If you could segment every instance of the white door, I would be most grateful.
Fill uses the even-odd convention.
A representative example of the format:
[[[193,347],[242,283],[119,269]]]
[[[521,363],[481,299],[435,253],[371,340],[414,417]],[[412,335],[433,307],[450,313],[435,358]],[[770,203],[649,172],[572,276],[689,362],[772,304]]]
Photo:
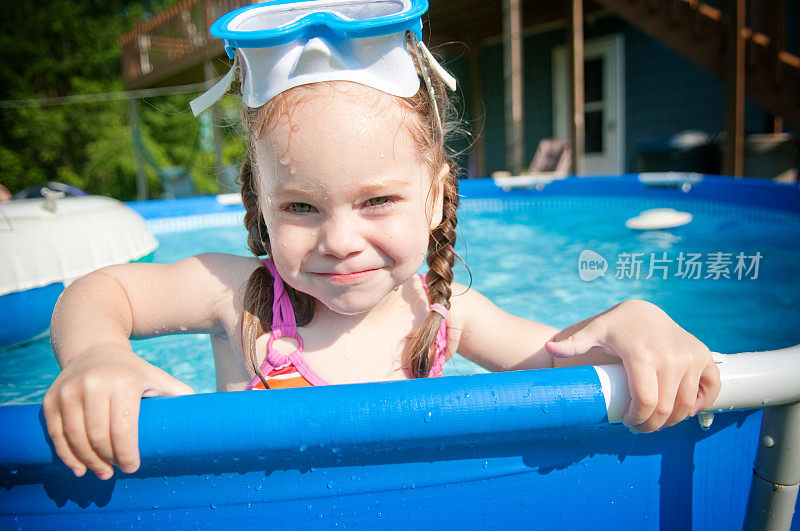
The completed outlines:
[[[584,43],[585,145],[585,155],[579,163],[580,173],[590,175],[623,173],[625,168],[624,119],[624,41],[622,35],[616,35],[589,40]],[[570,94],[567,82],[567,59],[566,46],[555,47],[552,54],[553,70],[553,105],[555,138],[569,138],[569,121],[568,111]]]

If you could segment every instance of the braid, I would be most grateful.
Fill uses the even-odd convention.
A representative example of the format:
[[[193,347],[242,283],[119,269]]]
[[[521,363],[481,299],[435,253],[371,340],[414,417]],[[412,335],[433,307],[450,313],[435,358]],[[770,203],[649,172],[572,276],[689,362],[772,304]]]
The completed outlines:
[[[456,240],[457,210],[459,204],[458,191],[458,165],[448,153],[445,141],[449,136],[460,133],[455,106],[448,98],[444,83],[438,75],[427,75],[423,59],[414,53],[415,65],[421,81],[421,88],[413,98],[403,100],[419,119],[410,124],[412,135],[419,141],[423,156],[433,170],[434,176],[445,163],[449,165],[450,171],[444,178],[442,189],[442,222],[432,230],[429,236],[427,262],[429,269],[425,279],[429,304],[440,304],[449,310],[453,275],[452,270],[456,256],[454,248]],[[436,337],[444,317],[437,312],[431,311],[420,328],[414,332],[408,348],[411,373],[413,377],[428,377],[435,361]],[[416,43],[410,38],[407,43],[416,52]]]
[[[242,346],[246,360],[267,389],[267,383],[256,359],[256,339],[265,333],[263,323],[271,323],[273,295],[272,284],[273,279],[266,267],[258,267],[251,274],[246,284],[243,300],[242,327]],[[250,250],[256,258],[267,255],[270,247],[266,226],[260,211],[252,168],[252,146],[247,151],[240,173],[242,202],[245,209],[244,224],[248,234],[247,244]]]
[[[456,240],[457,210],[459,202],[458,194],[457,167],[454,161],[448,157],[451,169],[443,182],[442,222],[432,230],[429,237],[427,261],[429,269],[425,279],[429,304],[440,304],[447,309],[451,307],[450,299],[452,291],[453,274],[452,270],[456,255],[454,248]],[[435,361],[436,337],[444,317],[437,312],[431,311],[420,328],[414,333],[409,347],[411,372],[414,378],[428,377]]]
[[[244,225],[248,232],[248,246],[252,253],[257,257],[268,255],[270,250],[270,244],[266,226],[258,204],[258,198],[252,173],[252,163],[253,149],[251,146],[247,151],[240,175],[242,183],[241,194],[243,205],[245,208]]]
[[[267,268],[262,266],[255,269],[251,274],[245,286],[243,301],[242,326],[242,346],[245,357],[249,364],[267,389],[267,382],[258,365],[255,340],[271,328],[272,319],[273,285],[274,280]],[[248,149],[240,174],[242,203],[245,208],[244,224],[248,234],[248,247],[256,258],[270,254],[271,248],[266,225],[259,207],[255,179],[252,169],[253,146]],[[295,290],[287,284],[286,289],[294,309],[297,326],[306,326],[314,316],[315,299],[309,295]]]

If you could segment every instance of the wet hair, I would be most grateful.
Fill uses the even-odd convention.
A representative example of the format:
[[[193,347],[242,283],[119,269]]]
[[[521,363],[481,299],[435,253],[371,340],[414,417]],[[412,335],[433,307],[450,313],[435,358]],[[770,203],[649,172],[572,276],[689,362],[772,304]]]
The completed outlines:
[[[411,53],[420,81],[420,88],[414,96],[407,98],[395,97],[396,102],[409,112],[410,118],[404,122],[417,148],[417,155],[431,168],[432,188],[439,171],[445,163],[449,166],[449,172],[443,179],[442,222],[429,233],[427,260],[429,270],[426,277],[428,304],[438,303],[449,310],[453,275],[452,270],[456,256],[455,250],[458,197],[458,166],[445,142],[459,130],[456,109],[448,97],[444,83],[432,70],[429,65],[420,64],[421,56]],[[244,121],[249,137],[249,144],[240,175],[242,185],[241,194],[245,210],[244,223],[248,233],[248,247],[257,258],[270,254],[271,246],[258,198],[257,176],[254,170],[254,139],[259,137],[267,126],[281,117],[289,116],[296,105],[314,89],[331,83],[322,82],[293,88],[280,94],[259,108],[244,108]],[[247,361],[267,389],[267,382],[257,362],[255,340],[269,330],[272,321],[273,279],[266,267],[257,267],[250,276],[245,287],[242,321],[242,345]],[[409,339],[405,360],[408,364],[406,368],[414,378],[428,377],[434,362],[436,335],[444,318],[439,313],[431,311],[423,323]],[[286,289],[293,305],[298,328],[307,325],[313,317],[316,300],[312,296],[295,290],[287,284]],[[409,38],[407,43],[410,49],[415,45]],[[436,103],[431,100],[431,91]]]

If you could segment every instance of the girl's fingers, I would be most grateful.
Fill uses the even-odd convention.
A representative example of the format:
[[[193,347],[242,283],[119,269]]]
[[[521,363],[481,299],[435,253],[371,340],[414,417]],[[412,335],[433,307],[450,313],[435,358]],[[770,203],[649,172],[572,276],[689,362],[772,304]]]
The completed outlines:
[[[700,377],[696,401],[694,408],[694,412],[702,411],[710,408],[718,396],[721,389],[721,382],[719,370],[715,363],[711,362],[704,369]]]
[[[636,426],[636,431],[645,432],[651,432],[660,429],[672,414],[674,409],[676,395],[681,381],[680,377],[676,376],[666,371],[657,376],[657,403],[652,409],[651,415],[643,422]]]
[[[688,372],[683,377],[678,388],[674,403],[674,407],[671,414],[662,427],[668,427],[677,424],[694,411],[698,395],[698,383],[701,376]]]
[[[87,438],[91,447],[95,454],[106,463],[114,463],[114,456],[110,438],[110,420],[109,399],[105,394],[94,392],[89,392],[85,394],[84,413],[84,420]],[[113,467],[106,471],[113,475]],[[99,472],[98,470],[93,468],[94,472]]]
[[[546,341],[545,347],[549,354],[555,357],[569,357],[586,353],[592,348],[603,344],[605,340],[606,328],[598,318],[591,321],[586,320],[578,324],[580,327],[574,325],[560,332],[554,337],[555,341]],[[571,331],[572,333],[566,337],[562,337]]]
[[[64,427],[64,433],[68,443],[73,453],[80,462],[82,464],[99,475],[105,473],[110,474],[112,470],[110,465],[102,460],[93,449],[88,438],[86,425],[84,417],[83,408],[79,407],[77,408],[71,407],[62,409],[62,420]]]
[[[112,411],[119,412],[112,420],[110,429],[112,445],[116,463],[123,472],[132,473],[140,467],[140,458],[138,450],[138,420],[141,400],[137,397],[127,397],[123,398],[115,396],[112,400],[111,405]]]
[[[628,384],[631,400],[628,410],[623,418],[623,423],[629,427],[637,426],[648,420],[652,415],[658,403],[659,393],[658,395],[659,384],[656,372],[652,368],[639,363],[626,363],[625,367],[628,378]]]
[[[60,410],[54,404],[52,396],[48,394],[45,397],[43,404],[43,410],[49,435],[52,441],[57,454],[67,467],[70,468],[77,477],[82,476],[87,470],[86,466],[75,456],[66,439],[64,432]]]

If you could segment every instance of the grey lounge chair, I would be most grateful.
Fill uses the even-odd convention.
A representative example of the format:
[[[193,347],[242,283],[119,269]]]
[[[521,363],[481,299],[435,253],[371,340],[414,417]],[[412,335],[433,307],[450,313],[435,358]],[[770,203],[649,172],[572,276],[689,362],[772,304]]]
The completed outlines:
[[[570,139],[542,139],[539,144],[528,171],[520,175],[514,175],[506,171],[493,172],[492,177],[496,185],[501,186],[505,191],[514,188],[526,188],[535,187],[540,188],[545,184],[554,180],[565,178],[569,173],[572,161],[572,151]]]

